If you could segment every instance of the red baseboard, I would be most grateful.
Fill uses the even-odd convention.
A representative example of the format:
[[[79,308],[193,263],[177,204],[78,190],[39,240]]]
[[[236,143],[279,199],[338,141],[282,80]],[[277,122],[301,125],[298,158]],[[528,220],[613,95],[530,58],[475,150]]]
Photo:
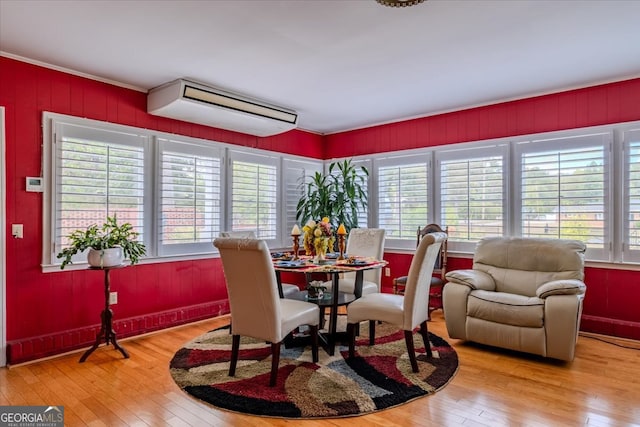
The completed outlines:
[[[580,328],[582,331],[636,340],[640,340],[640,322],[627,321],[583,314]]]
[[[7,365],[22,363],[91,346],[95,342],[96,336],[100,329],[100,325],[93,325],[89,327],[70,330],[7,342]],[[228,300],[215,302],[180,308],[168,311],[149,314],[142,316],[123,319],[114,319],[113,328],[119,339],[151,332],[172,327],[229,313]]]

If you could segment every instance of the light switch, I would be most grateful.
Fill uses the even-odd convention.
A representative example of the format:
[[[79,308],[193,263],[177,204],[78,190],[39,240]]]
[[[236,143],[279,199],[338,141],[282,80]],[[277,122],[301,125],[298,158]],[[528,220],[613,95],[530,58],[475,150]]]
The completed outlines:
[[[14,238],[18,238],[22,239],[23,237],[23,224],[12,224],[12,234]]]

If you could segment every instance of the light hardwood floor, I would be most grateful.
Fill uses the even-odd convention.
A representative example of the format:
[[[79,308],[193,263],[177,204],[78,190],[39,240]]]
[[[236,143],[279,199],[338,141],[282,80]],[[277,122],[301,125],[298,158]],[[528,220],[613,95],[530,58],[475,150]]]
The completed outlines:
[[[81,352],[11,368],[0,368],[0,405],[64,405],[66,425],[71,426],[299,426],[432,426],[436,425],[493,426],[623,426],[640,425],[640,350],[622,348],[590,337],[580,336],[575,360],[570,364],[489,348],[448,339],[442,315],[436,311],[429,330],[448,340],[457,351],[460,362],[459,372],[446,387],[437,393],[398,407],[362,417],[322,420],[287,420],[235,414],[214,408],[189,397],[176,386],[168,372],[168,364],[175,352],[186,342],[204,332],[228,323],[226,316],[120,342],[132,356],[126,360],[111,346],[101,346],[82,364],[77,363]],[[623,344],[640,348],[640,343],[628,342]]]

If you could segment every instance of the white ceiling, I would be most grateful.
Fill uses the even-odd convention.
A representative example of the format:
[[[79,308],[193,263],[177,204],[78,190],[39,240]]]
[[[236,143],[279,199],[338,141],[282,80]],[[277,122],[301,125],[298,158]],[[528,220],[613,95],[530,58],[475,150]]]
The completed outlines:
[[[137,1],[54,1],[0,0],[0,50],[3,55],[47,64],[146,91],[169,81],[184,77],[298,111],[300,128],[321,133],[330,133],[404,119],[640,76],[640,0],[547,0],[432,0],[407,8],[385,8],[373,0]]]

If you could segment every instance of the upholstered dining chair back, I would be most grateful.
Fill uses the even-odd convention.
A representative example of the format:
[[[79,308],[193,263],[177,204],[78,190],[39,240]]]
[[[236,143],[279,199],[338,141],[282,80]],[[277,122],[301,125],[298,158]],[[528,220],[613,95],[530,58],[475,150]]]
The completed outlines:
[[[220,232],[220,237],[225,238],[241,238],[256,239],[256,235],[254,231],[252,230],[249,230],[245,231],[224,231]]]
[[[346,252],[348,256],[357,256],[372,257],[378,260],[382,260],[384,255],[385,229],[361,228],[352,228],[349,233],[346,248]],[[378,292],[380,291],[381,277],[382,269],[372,269],[364,272],[363,281],[375,284]],[[343,278],[355,281],[355,273],[346,273]]]
[[[232,333],[240,335],[249,336],[271,342],[280,342],[289,331],[283,332],[281,326],[281,316],[276,277],[268,247],[264,241],[244,238],[222,238],[214,240],[214,244],[218,249],[221,256],[230,304],[232,323]]]
[[[428,302],[432,275],[436,261],[440,254],[440,249],[443,242],[447,240],[447,234],[440,232],[436,232],[427,234],[422,238],[411,263],[408,273],[404,296],[404,322],[402,326],[403,330],[412,330],[419,325],[429,317],[427,300]]]
[[[252,239],[256,239],[255,232],[251,230],[246,231],[226,231],[220,232],[220,238],[237,238]],[[298,293],[300,290],[298,286],[294,284],[285,283],[281,283],[281,288],[283,292],[283,297],[286,298]]]

